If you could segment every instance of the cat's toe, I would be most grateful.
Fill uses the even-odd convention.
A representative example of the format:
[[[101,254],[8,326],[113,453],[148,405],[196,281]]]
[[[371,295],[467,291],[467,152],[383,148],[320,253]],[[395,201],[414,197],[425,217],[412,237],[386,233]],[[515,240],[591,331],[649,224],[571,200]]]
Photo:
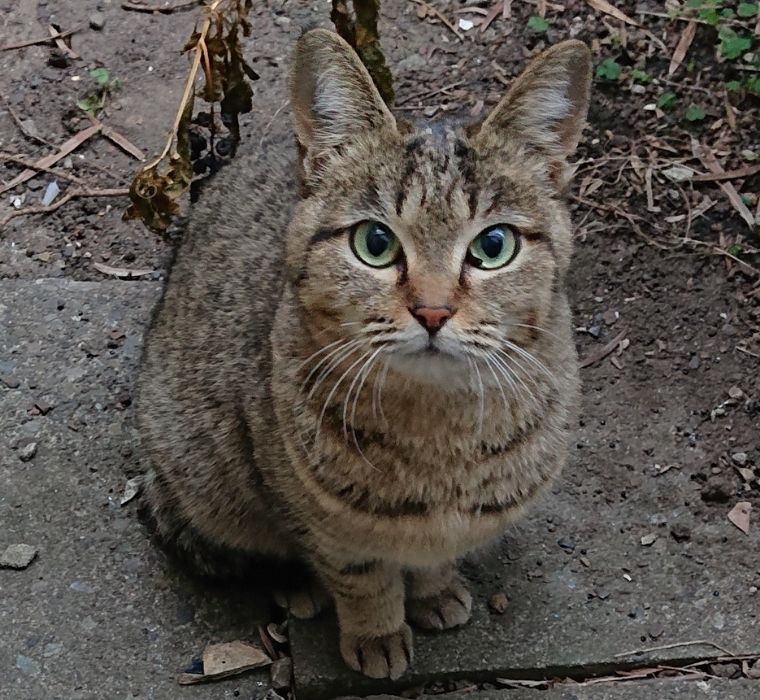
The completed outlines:
[[[405,672],[412,660],[412,632],[407,624],[403,624],[398,630],[389,634],[367,638],[348,635],[342,635],[340,644],[342,656],[350,668],[376,679],[384,678],[397,679]]]
[[[275,591],[274,596],[275,602],[282,608],[287,609],[290,614],[299,619],[309,619],[316,616],[330,605],[331,601],[330,596],[324,588],[317,584],[312,583],[302,588],[289,591]]]
[[[429,630],[444,630],[465,624],[470,619],[472,603],[471,595],[465,586],[459,581],[455,581],[448,587],[435,596],[425,598],[408,600],[407,605],[407,618],[418,627]]]

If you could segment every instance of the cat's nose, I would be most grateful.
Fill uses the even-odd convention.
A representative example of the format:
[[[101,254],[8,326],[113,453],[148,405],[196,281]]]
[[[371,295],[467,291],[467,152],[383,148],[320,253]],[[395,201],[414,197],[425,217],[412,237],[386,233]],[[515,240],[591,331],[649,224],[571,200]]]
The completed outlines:
[[[453,315],[455,311],[451,306],[442,306],[432,307],[420,305],[409,307],[410,314],[432,335],[436,333]]]

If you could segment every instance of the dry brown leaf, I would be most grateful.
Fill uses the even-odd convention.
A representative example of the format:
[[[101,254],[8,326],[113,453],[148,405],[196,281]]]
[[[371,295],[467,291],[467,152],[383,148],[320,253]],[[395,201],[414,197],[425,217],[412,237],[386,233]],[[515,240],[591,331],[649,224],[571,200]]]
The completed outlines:
[[[586,0],[591,7],[596,10],[609,15],[625,23],[636,27],[640,26],[637,22],[605,0]]]
[[[727,516],[730,522],[733,524],[745,534],[749,534],[750,524],[750,518],[752,506],[750,502],[743,501],[737,503]]]
[[[672,75],[681,65],[695,36],[697,25],[696,20],[691,20],[686,26],[681,36],[672,56],[668,71],[668,75]]]
[[[271,665],[272,659],[258,647],[250,643],[239,641],[235,641],[227,643],[211,644],[205,648],[202,657],[203,673],[182,673],[177,679],[180,685],[195,684],[228,677],[253,669]]]
[[[114,267],[97,262],[93,263],[93,267],[100,272],[107,275],[127,279],[145,276],[153,273],[153,269],[131,269]]]

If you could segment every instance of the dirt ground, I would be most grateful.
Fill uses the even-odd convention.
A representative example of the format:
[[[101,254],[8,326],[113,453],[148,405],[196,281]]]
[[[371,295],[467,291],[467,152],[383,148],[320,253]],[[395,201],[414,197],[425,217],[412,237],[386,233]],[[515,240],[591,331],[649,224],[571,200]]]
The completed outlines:
[[[416,2],[383,0],[381,36],[395,80],[399,112],[410,117],[439,118],[452,113],[486,114],[530,55],[546,45],[573,36],[591,43],[597,65],[612,57],[624,71],[617,81],[597,77],[571,201],[577,226],[575,259],[570,284],[579,352],[589,365],[583,370],[587,411],[578,444],[580,459],[590,447],[611,466],[593,500],[601,504],[626,500],[639,488],[657,500],[672,500],[664,472],[677,470],[683,505],[697,524],[724,523],[731,506],[746,500],[754,506],[752,528],[760,528],[760,233],[750,227],[720,184],[735,186],[751,216],[758,211],[760,149],[757,96],[727,94],[724,83],[744,74],[732,63],[715,59],[716,30],[700,24],[683,65],[668,76],[672,55],[688,23],[667,19],[659,2],[616,2],[616,7],[641,24],[640,28],[595,10],[592,3],[570,0],[562,3],[513,1],[510,19],[499,14],[485,31],[466,23],[483,21],[496,1],[429,1],[457,32]],[[195,8],[165,14],[130,11],[111,0],[0,0],[0,45],[44,36],[50,24],[64,30],[79,28],[69,42],[80,58],[64,58],[50,45],[0,52],[0,178],[7,183],[23,169],[6,155],[36,161],[71,137],[90,124],[75,102],[93,87],[88,70],[103,66],[122,83],[99,118],[149,155],[159,151],[179,100],[188,63],[178,52],[192,29]],[[169,253],[168,244],[136,222],[122,222],[125,197],[73,199],[51,214],[13,217],[0,228],[0,278],[68,277],[78,280],[104,280],[95,263],[146,271],[143,280],[162,280]],[[304,26],[329,25],[328,1],[253,0],[253,33],[246,45],[246,54],[261,78],[255,85],[254,112],[242,118],[243,150],[254,151],[261,133],[284,102],[289,49]],[[91,138],[53,168],[94,188],[125,188],[140,163],[101,134]],[[43,173],[1,196],[0,222],[20,206],[37,206],[48,183],[56,178],[63,192],[76,185],[50,173]],[[760,560],[727,547],[725,557],[737,557],[737,577],[748,590],[760,588]],[[725,170],[750,173],[720,182],[692,178],[710,172],[710,153]],[[545,8],[549,30],[539,33],[529,28],[528,19]],[[583,472],[575,469],[566,476],[573,489],[584,490]],[[671,110],[654,107],[666,90],[677,96]],[[689,122],[685,115],[692,103],[704,110],[705,118]],[[632,69],[646,70],[655,80],[645,83],[630,79]],[[699,540],[699,532],[674,532],[673,537]],[[631,524],[597,521],[592,527],[627,527]],[[707,149],[694,157],[693,139]]]

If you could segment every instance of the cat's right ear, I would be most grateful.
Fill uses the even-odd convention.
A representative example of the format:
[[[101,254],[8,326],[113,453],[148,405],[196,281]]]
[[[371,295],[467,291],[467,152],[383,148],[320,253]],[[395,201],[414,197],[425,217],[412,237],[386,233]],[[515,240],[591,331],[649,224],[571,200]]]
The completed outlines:
[[[395,119],[383,101],[368,72],[352,48],[339,35],[324,29],[315,29],[304,34],[297,43],[291,77],[291,103],[294,115],[296,134],[304,159],[313,162],[326,155],[329,151],[350,141],[370,129],[388,128],[396,130]]]

